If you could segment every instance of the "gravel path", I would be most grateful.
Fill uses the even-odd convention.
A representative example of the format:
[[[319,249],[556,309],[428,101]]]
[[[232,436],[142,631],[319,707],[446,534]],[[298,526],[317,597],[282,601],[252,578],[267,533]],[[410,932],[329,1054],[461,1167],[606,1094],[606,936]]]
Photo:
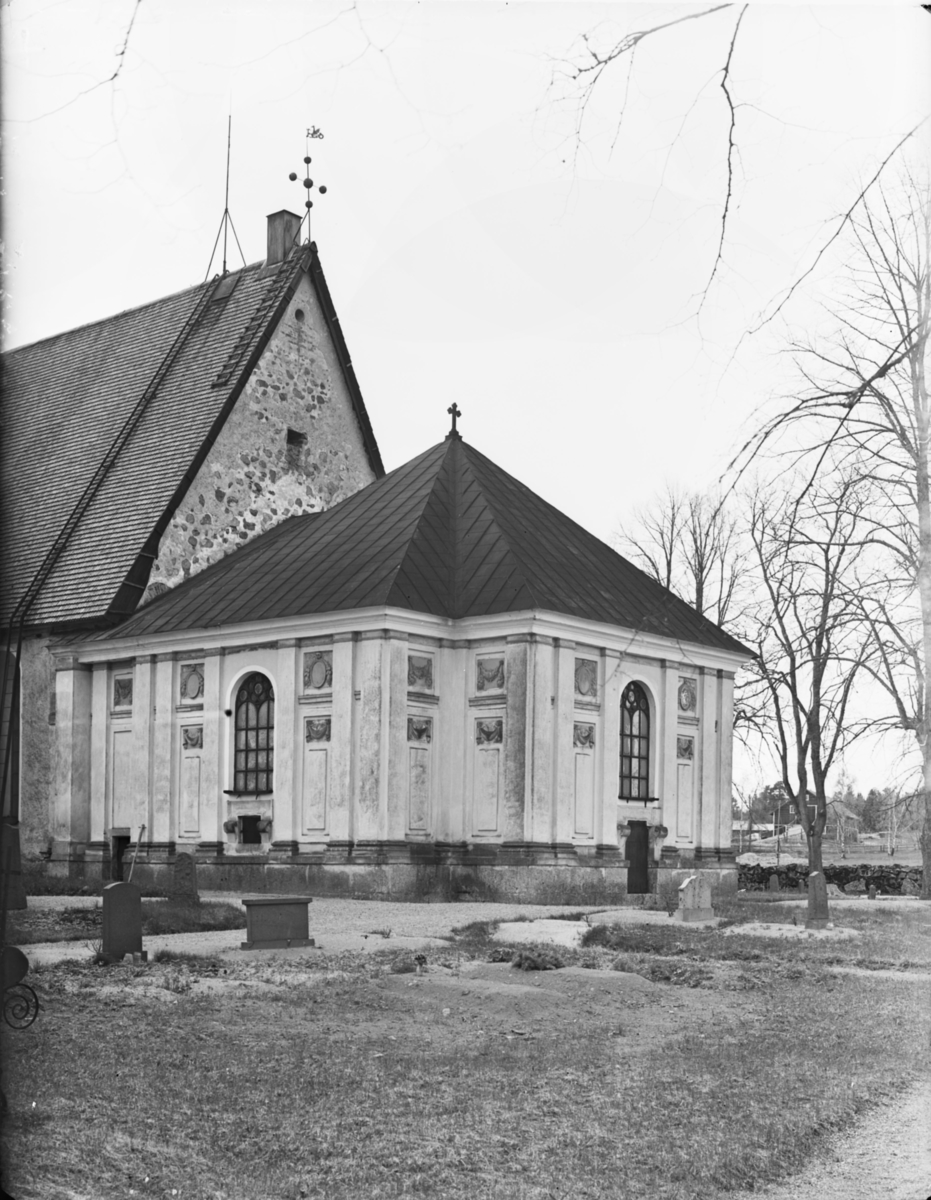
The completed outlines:
[[[878,1108],[864,1117],[852,1129],[830,1141],[821,1155],[784,1183],[749,1192],[728,1192],[725,1200],[852,1200],[857,1197],[867,1197],[871,1200],[925,1200],[931,1196],[931,1079],[915,1085],[896,1103]]]

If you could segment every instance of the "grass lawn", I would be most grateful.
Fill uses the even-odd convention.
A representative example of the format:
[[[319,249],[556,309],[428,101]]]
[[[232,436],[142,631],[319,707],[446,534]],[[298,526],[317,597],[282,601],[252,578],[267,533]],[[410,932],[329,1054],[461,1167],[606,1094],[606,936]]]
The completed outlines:
[[[781,942],[672,924],[613,927],[579,950],[557,950],[563,970],[514,970],[484,927],[468,926],[450,947],[430,949],[425,974],[407,953],[229,960],[164,959],[146,966],[63,964],[31,974],[44,1005],[37,1022],[24,1033],[3,1029],[4,1087],[10,1108],[3,1130],[4,1186],[19,1200],[104,1200],[126,1196],[242,1200],[424,1196],[455,1199],[605,1197],[705,1200],[730,1187],[769,1181],[803,1160],[822,1135],[899,1090],[928,1065],[931,906],[906,913],[867,905],[843,917],[862,933],[851,942]],[[732,921],[779,919],[779,904],[733,905]]]
[[[142,936],[246,928],[246,917],[239,905],[174,898],[156,900],[143,898],[142,903]],[[7,938],[12,945],[22,946],[42,942],[65,941],[100,941],[102,928],[102,908],[71,907],[60,910],[38,909],[14,910],[7,914]]]

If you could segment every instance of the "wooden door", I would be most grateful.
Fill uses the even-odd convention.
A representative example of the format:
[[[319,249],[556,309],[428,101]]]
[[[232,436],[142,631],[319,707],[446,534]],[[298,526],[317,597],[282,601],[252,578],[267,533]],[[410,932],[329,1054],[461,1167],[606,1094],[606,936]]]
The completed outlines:
[[[649,839],[647,821],[630,821],[630,833],[626,842],[626,852],[628,863],[628,876],[627,889],[629,894],[644,894],[649,892],[648,856],[649,852]]]

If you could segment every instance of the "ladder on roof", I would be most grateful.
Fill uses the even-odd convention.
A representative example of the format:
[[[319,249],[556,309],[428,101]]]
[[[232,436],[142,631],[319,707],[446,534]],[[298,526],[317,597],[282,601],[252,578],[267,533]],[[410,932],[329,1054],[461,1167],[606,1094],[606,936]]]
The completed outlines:
[[[19,679],[23,632],[29,612],[60,558],[72,535],[98,493],[108,473],[132,436],[148,407],[175,363],[189,337],[202,318],[217,286],[218,276],[201,294],[148,384],[136,402],[65,522],[53,541],[29,585],[14,607],[7,629],[0,696],[15,695]],[[0,742],[3,746],[3,761],[0,776],[0,803],[5,805],[14,743],[13,723],[17,718],[16,706],[12,702],[0,711]],[[18,821],[18,813],[10,812],[10,820]]]
[[[257,333],[264,328],[269,318],[277,307],[296,286],[298,264],[291,255],[281,261],[277,268],[278,276],[273,285],[269,287],[264,298],[253,314],[211,386],[216,388],[228,385],[245,361],[253,345]],[[306,266],[305,254],[302,250],[299,262],[302,269]]]

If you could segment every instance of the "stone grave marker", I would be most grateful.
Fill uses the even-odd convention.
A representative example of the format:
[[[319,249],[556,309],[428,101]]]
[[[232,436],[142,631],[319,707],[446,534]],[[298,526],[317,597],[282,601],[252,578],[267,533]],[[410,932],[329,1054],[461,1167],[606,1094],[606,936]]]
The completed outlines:
[[[170,880],[169,893],[172,898],[199,900],[196,875],[196,864],[192,854],[185,852],[178,852],[175,857]]]
[[[827,884],[823,871],[812,871],[808,879],[808,905],[806,921],[806,928],[813,929],[825,929],[829,922],[829,915],[827,891]]]
[[[679,905],[673,919],[685,922],[707,921],[714,918],[711,895],[712,889],[711,881],[702,871],[685,880],[678,888]]]
[[[142,948],[141,890],[130,883],[117,882],[107,885],[103,890],[102,953],[108,962],[119,962],[127,954],[140,955],[145,962],[146,956]]]
[[[778,874],[774,873],[770,874],[768,885],[768,890],[771,892],[779,892],[781,889]]]

